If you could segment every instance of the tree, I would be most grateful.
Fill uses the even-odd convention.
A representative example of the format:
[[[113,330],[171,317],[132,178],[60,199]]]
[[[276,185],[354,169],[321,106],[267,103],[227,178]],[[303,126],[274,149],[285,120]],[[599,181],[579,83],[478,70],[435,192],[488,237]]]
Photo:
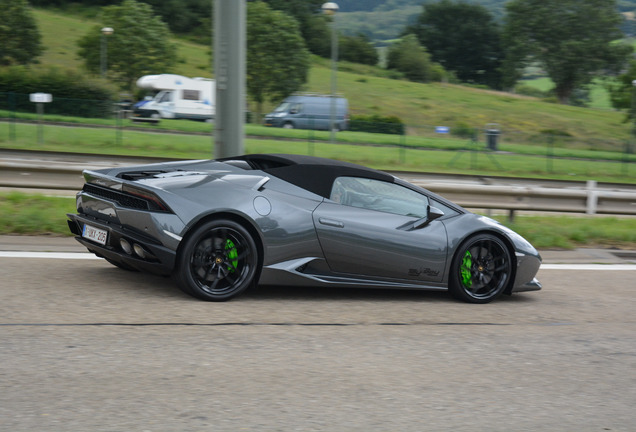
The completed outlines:
[[[281,100],[299,89],[307,80],[307,76],[310,65],[310,58],[299,30],[297,21],[283,12],[273,10],[266,4],[261,1],[248,2],[247,17],[247,82],[246,86],[248,94],[257,104],[256,115],[260,118],[263,103],[267,100],[274,101]]]
[[[494,88],[499,88],[501,79],[500,68],[504,55],[500,39],[501,32],[498,25],[488,10],[483,6],[461,2],[456,3],[449,0],[442,0],[436,3],[425,4],[415,24],[406,30],[415,34],[420,42],[429,52],[433,61],[441,64],[446,70],[453,71],[460,81],[487,85]]]
[[[162,21],[167,24],[171,32],[178,34],[196,42],[210,46],[211,44],[212,12],[212,4],[215,0],[143,0],[143,2],[149,4],[153,9],[154,13],[160,16]]]
[[[387,68],[397,70],[403,73],[406,78],[412,81],[419,82],[426,82],[431,81],[434,77],[434,69],[430,59],[430,55],[426,52],[425,48],[420,45],[415,35],[410,34],[405,36],[401,40],[390,47],[387,56]]]
[[[78,53],[84,60],[86,68],[92,72],[96,73],[100,71],[101,36],[101,27],[111,27],[115,30],[112,35],[107,36],[107,63],[108,77],[119,83],[124,88],[133,91],[136,80],[143,75],[169,72],[176,61],[176,47],[170,40],[170,34],[166,24],[161,21],[159,17],[154,15],[152,9],[149,5],[133,0],[125,0],[118,6],[110,6],[102,8],[100,19],[101,25],[95,27],[78,42],[80,48]]]
[[[37,62],[37,57],[42,53],[41,38],[36,22],[32,15],[28,2],[25,0],[0,0],[0,11],[2,11],[2,17],[0,20],[0,65],[5,65],[20,64],[25,65]]]
[[[636,119],[636,88],[633,83],[636,78],[636,60],[632,60],[629,65],[628,69],[622,74],[617,77],[616,81],[608,83],[606,86],[609,93],[612,106],[616,109],[625,109],[629,111],[625,121]]]
[[[508,13],[505,31],[505,39],[511,48],[507,61],[509,74],[512,68],[518,70],[533,61],[541,64],[554,83],[556,95],[559,101],[565,104],[569,102],[574,91],[590,83],[594,76],[604,72],[616,72],[626,60],[632,48],[614,41],[623,37],[619,27],[623,19],[618,12],[615,0],[513,0],[506,5]]]
[[[328,58],[330,57],[330,33],[328,21],[320,9],[325,0],[265,0],[269,7],[275,10],[279,10],[293,17],[298,21],[301,34],[309,51],[317,55]]]
[[[378,56],[377,52],[366,35],[361,34],[357,36],[344,36],[340,37],[339,46],[339,56],[341,60],[370,65],[376,65],[378,62]]]
[[[309,17],[304,25],[301,29],[307,47],[310,52],[316,55],[326,58],[330,58],[331,54],[331,30],[328,23],[328,18],[322,14],[320,15],[314,15]]]

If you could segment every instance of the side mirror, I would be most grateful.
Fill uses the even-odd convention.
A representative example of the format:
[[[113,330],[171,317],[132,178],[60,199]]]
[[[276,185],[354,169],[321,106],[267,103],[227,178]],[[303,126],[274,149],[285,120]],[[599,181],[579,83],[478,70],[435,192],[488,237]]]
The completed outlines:
[[[413,223],[412,230],[420,229],[428,225],[433,221],[445,215],[444,214],[443,211],[435,207],[429,205],[427,211],[427,216],[418,220]]]

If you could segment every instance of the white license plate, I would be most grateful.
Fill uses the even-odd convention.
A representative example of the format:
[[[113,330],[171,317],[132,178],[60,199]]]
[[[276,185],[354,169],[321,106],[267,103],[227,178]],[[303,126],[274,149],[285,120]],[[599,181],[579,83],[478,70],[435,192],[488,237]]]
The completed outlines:
[[[100,244],[105,245],[107,240],[107,231],[85,224],[83,228],[83,232],[82,235],[83,237],[96,242]]]

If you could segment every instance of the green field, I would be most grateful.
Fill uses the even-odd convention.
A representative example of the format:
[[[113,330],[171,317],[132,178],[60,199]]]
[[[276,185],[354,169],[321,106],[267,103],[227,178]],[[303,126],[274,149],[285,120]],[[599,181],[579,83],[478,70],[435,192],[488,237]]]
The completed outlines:
[[[483,145],[476,150],[469,141],[449,138],[437,140],[419,137],[400,138],[400,136],[351,132],[340,132],[336,143],[328,142],[329,133],[312,131],[273,129],[250,124],[246,129],[245,152],[250,153],[287,153],[306,154],[350,161],[384,170],[458,173],[463,174],[550,178],[585,181],[591,179],[603,182],[622,183],[636,183],[636,155],[630,155],[630,163],[623,162],[621,153],[558,148],[553,151],[560,158],[547,158],[544,147],[501,144],[501,152],[485,152]],[[157,133],[148,132],[149,127],[137,130],[96,127],[72,127],[36,124],[0,122],[0,147],[27,150],[113,154],[171,158],[209,158],[213,156],[213,144],[210,124],[174,120],[165,125],[187,125],[191,128],[207,128],[207,134]],[[39,141],[38,130],[41,130],[42,143]]]
[[[572,139],[602,148],[605,144],[615,147],[630,137],[630,126],[622,122],[625,114],[612,111],[568,106],[544,102],[535,98],[456,85],[439,83],[424,84],[386,78],[388,72],[380,68],[339,62],[338,91],[349,99],[351,114],[376,114],[398,116],[408,127],[408,135],[429,135],[434,126],[484,128],[486,124],[496,123],[506,135],[532,137],[544,131],[551,131],[563,135],[570,135]],[[81,64],[76,54],[76,41],[93,28],[94,23],[88,20],[43,10],[36,10],[36,16],[46,50],[41,60],[41,66],[53,65],[72,68],[80,68]],[[187,76],[211,76],[210,48],[176,39],[178,46],[178,62],[173,72]],[[314,57],[309,79],[304,91],[327,94],[330,90],[330,64],[328,60]],[[271,101],[263,107],[267,112],[279,102]],[[255,111],[254,103],[250,103],[250,110]],[[168,71],[158,70],[154,73],[163,73]]]

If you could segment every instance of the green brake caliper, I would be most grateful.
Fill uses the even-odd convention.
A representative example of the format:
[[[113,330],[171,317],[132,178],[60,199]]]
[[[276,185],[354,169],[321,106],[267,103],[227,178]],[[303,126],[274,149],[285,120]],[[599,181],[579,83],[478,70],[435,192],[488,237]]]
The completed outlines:
[[[472,263],[472,257],[471,252],[467,250],[463,258],[462,263],[460,267],[460,272],[463,285],[467,288],[470,288],[472,285],[472,277],[471,273]]]
[[[238,261],[237,262],[238,255],[237,250],[233,242],[229,239],[226,240],[225,250],[227,254],[228,259],[231,261],[232,266],[229,270],[233,273],[237,267]]]

